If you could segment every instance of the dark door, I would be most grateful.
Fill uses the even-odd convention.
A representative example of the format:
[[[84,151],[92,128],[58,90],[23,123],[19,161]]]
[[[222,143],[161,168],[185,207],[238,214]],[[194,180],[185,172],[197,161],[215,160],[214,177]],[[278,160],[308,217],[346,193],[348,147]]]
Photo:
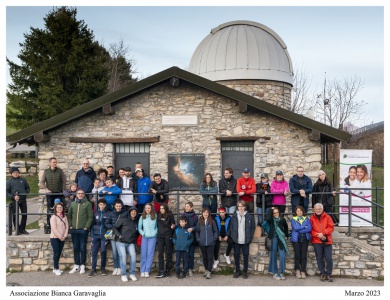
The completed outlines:
[[[115,173],[120,168],[131,167],[133,173],[135,170],[135,164],[140,161],[146,174],[150,177],[150,164],[149,143],[129,143],[127,144],[115,144]]]
[[[245,141],[243,142],[221,142],[222,158],[222,168],[221,173],[222,171],[221,177],[223,177],[224,171],[225,168],[229,167],[233,169],[233,174],[235,178],[240,178],[242,175],[242,170],[245,168],[249,168],[251,171],[251,177],[254,177],[254,173],[253,169],[254,161],[253,155],[254,141]]]

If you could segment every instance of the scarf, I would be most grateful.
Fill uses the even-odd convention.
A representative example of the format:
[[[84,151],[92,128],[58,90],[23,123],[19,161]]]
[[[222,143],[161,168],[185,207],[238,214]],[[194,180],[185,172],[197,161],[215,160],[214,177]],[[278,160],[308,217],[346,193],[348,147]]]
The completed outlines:
[[[63,218],[63,213],[57,213],[58,216],[62,218]]]
[[[285,239],[285,235],[282,231],[278,226],[279,220],[280,222],[280,217],[276,218],[274,218],[274,222],[275,232],[276,233],[278,238],[282,243],[287,254],[289,254],[288,248]]]

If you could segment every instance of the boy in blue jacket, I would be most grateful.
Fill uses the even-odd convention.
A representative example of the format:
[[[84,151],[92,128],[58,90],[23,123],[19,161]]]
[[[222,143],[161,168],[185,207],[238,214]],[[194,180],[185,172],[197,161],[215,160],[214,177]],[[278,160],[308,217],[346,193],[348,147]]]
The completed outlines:
[[[101,192],[101,194],[103,194],[107,202],[107,206],[110,211],[112,211],[114,202],[118,197],[119,199],[119,195],[122,194],[122,190],[117,186],[114,184],[111,178],[107,178],[106,181],[106,185]]]
[[[179,219],[180,226],[176,228],[172,240],[175,246],[176,254],[176,262],[175,267],[176,275],[177,279],[183,279],[187,277],[188,267],[188,255],[189,247],[193,241],[192,233],[188,232],[187,223],[187,217],[181,216]],[[180,260],[183,259],[183,274],[184,275],[180,276]]]

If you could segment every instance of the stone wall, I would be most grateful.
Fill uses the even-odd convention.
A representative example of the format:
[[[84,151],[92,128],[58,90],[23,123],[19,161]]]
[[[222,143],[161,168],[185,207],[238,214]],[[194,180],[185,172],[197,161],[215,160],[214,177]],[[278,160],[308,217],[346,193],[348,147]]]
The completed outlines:
[[[367,243],[364,239],[358,239],[335,232],[333,236],[333,275],[338,276],[350,276],[364,278],[376,278],[384,276],[384,251]],[[35,236],[31,234],[28,236],[15,236],[7,237],[7,265],[11,271],[45,271],[53,268],[52,255],[52,250],[48,236]],[[268,274],[269,252],[265,249],[264,240],[264,236],[259,238],[253,238],[250,248],[249,267],[249,272],[256,274]],[[71,268],[74,263],[72,245],[70,235],[66,241],[60,262],[60,269]],[[307,274],[310,276],[318,275],[318,271],[314,251],[310,243],[308,254]],[[221,243],[219,263],[218,268],[234,268],[233,250],[230,256],[233,264],[227,265],[223,254],[226,248],[226,243]],[[286,269],[286,274],[293,273],[294,266],[293,251],[292,244],[288,241],[289,250],[290,254],[287,256]],[[197,246],[195,256],[195,271],[200,272],[204,272],[201,253]],[[107,257],[107,270],[113,270],[111,248],[109,245]],[[152,266],[152,271],[158,272],[157,248]],[[90,269],[90,240],[87,245],[87,269]],[[137,253],[137,271],[139,271],[139,260],[140,256],[138,248]],[[364,235],[363,230],[358,234],[362,238]],[[384,234],[383,231],[376,229],[380,232],[378,235]],[[369,231],[366,235],[373,237]],[[175,261],[175,255],[173,255],[173,261]]]

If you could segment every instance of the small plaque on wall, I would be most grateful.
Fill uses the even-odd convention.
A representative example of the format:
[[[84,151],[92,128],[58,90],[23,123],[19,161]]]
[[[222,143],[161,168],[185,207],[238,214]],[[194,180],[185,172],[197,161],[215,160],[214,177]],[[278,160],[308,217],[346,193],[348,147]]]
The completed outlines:
[[[165,126],[191,126],[198,125],[198,116],[196,115],[164,115],[166,116],[162,116],[162,125]]]

